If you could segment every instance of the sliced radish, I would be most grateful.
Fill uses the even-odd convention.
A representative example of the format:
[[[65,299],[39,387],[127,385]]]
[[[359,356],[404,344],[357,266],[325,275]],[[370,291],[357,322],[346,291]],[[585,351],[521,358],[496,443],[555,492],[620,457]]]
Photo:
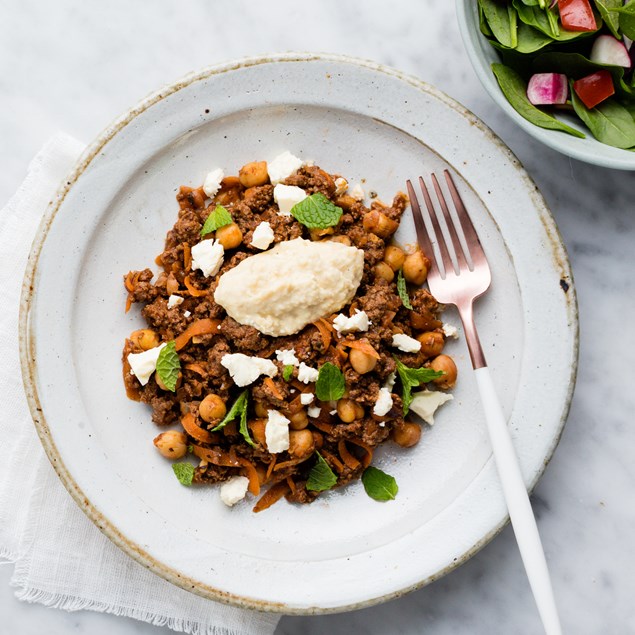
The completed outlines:
[[[530,102],[534,105],[547,105],[562,104],[566,103],[568,92],[568,83],[565,75],[556,73],[539,73],[532,76],[529,81],[527,91],[527,96]]]
[[[631,60],[626,46],[620,41],[610,35],[600,35],[595,41],[592,48],[590,58],[592,62],[609,65],[619,66],[627,68],[631,68]]]

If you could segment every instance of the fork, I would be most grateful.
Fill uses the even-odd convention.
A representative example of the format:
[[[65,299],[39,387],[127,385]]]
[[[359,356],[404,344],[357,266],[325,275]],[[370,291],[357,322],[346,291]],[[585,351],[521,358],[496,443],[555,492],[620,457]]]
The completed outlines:
[[[460,316],[486,419],[490,439],[504,495],[521,556],[545,631],[549,635],[558,635],[562,633],[545,556],[518,460],[491,377],[477,332],[473,314],[473,302],[489,288],[491,281],[491,272],[481,243],[449,171],[445,169],[444,174],[455,209],[455,215],[451,214],[436,176],[432,174],[431,179],[441,208],[445,234],[423,178],[419,176],[419,183],[429,215],[424,218],[411,181],[406,181],[412,209],[419,246],[430,257],[431,263],[427,279],[430,291],[440,303],[456,305]]]

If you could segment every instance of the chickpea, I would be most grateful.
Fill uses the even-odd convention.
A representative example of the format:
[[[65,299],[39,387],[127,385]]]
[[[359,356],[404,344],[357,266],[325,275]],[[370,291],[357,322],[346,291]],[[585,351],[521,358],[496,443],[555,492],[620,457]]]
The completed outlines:
[[[219,228],[216,232],[215,237],[222,245],[226,250],[238,247],[241,243],[244,235],[236,223],[232,223]]]
[[[269,180],[267,165],[268,164],[264,161],[246,163],[239,171],[239,179],[241,184],[246,188],[263,185],[267,183]]]
[[[223,418],[226,414],[227,410],[224,402],[221,397],[215,394],[208,394],[201,402],[199,406],[199,414],[204,421],[209,422]]]
[[[437,331],[428,331],[418,335],[416,338],[421,344],[421,353],[429,358],[435,357],[439,355],[443,349],[445,341],[443,335]]]
[[[254,406],[254,410],[257,417],[264,418],[268,417],[268,410],[267,405],[263,402],[257,401]]]
[[[327,227],[329,228],[320,229],[318,228],[310,229],[310,236],[311,240],[316,241],[326,236],[332,235],[335,231],[334,227]]]
[[[391,283],[394,278],[394,271],[387,263],[382,261],[376,264],[374,270],[375,276],[379,278],[383,278]]]
[[[344,235],[336,235],[331,238],[331,242],[336,242],[341,243],[347,246],[351,246],[352,243],[350,238],[348,236]]]
[[[160,454],[166,458],[173,459],[179,459],[184,457],[187,452],[187,436],[182,432],[171,430],[159,434],[154,440],[153,442]]]
[[[217,204],[223,205],[225,206],[236,203],[240,200],[243,189],[238,177],[234,176],[226,176],[221,182],[221,187],[219,191],[212,200]]]
[[[431,368],[436,371],[443,371],[445,374],[438,378],[433,380],[436,385],[443,389],[451,388],[455,385],[457,377],[457,367],[451,357],[442,354],[434,358],[430,364]]]
[[[355,406],[355,402],[349,399],[343,398],[337,402],[337,412],[339,419],[345,423],[350,423],[354,421],[357,417],[356,416],[357,412]]]
[[[406,256],[404,252],[401,248],[391,245],[386,248],[384,255],[384,262],[389,265],[394,272],[398,271],[403,265]]]
[[[378,361],[374,356],[357,349],[351,349],[349,356],[349,360],[354,370],[360,374],[366,374],[374,369]]]
[[[400,447],[411,447],[415,445],[419,442],[422,433],[421,430],[421,426],[415,423],[404,422],[406,423],[402,423],[396,424],[392,431],[392,438]]]
[[[339,196],[334,200],[335,205],[341,208],[346,212],[350,210],[353,206],[359,202],[347,193],[343,195]]]
[[[397,230],[399,223],[391,219],[382,212],[376,210],[372,210],[364,215],[363,222],[363,226],[366,231],[374,234],[382,238],[388,238]]]
[[[309,422],[306,410],[302,409],[294,413],[288,415],[290,422],[289,427],[293,430],[301,430],[307,427]]]
[[[142,330],[137,330],[130,334],[130,338],[134,343],[144,350],[148,350],[159,345],[159,337],[157,333],[150,329],[140,329]]]
[[[428,264],[427,260],[421,251],[419,249],[413,253],[406,256],[403,265],[403,275],[406,281],[419,286],[423,284],[427,278],[428,268]]]
[[[308,430],[291,430],[289,434],[289,454],[298,458],[309,455],[314,451],[315,445],[314,438],[312,432]]]
[[[207,197],[202,187],[194,189],[191,193],[191,198],[195,208],[200,209],[204,208]]]

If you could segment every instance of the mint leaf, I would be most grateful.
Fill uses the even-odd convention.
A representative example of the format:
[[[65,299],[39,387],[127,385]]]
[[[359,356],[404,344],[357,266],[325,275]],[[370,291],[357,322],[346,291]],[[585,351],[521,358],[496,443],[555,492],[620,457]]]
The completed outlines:
[[[306,485],[306,489],[310,491],[318,491],[318,492],[330,489],[337,483],[337,478],[336,476],[319,452],[316,451],[317,461],[310,471]]]
[[[291,378],[293,373],[294,367],[293,365],[285,365],[283,369],[283,374],[282,374],[284,381],[288,382]]]
[[[249,392],[247,388],[239,396],[234,403],[229,411],[220,423],[210,431],[215,432],[221,430],[230,422],[240,416],[240,423],[239,430],[245,441],[254,448],[255,445],[250,435],[247,424],[248,396]]]
[[[176,463],[172,464],[172,468],[176,477],[181,484],[185,486],[190,486],[193,480],[195,468],[191,463],[184,462],[182,463]]]
[[[318,399],[322,401],[330,401],[339,399],[345,394],[345,380],[342,371],[336,366],[329,361],[319,368],[319,374],[316,383],[315,392]]]
[[[228,210],[221,205],[217,205],[214,211],[207,218],[200,232],[201,237],[211,233],[222,227],[232,223],[233,221],[232,217]]]
[[[362,480],[366,493],[375,500],[380,501],[394,500],[398,492],[398,486],[395,479],[381,470],[370,465],[362,474]]]
[[[329,227],[337,225],[343,212],[343,210],[330,201],[327,197],[320,193],[315,193],[293,206],[290,212],[300,223],[311,229],[325,229]]]
[[[410,368],[395,358],[397,366],[397,371],[402,384],[402,395],[403,411],[404,417],[408,412],[413,399],[411,391],[413,387],[416,387],[423,383],[427,383],[436,378],[440,377],[445,373],[442,371],[435,371],[429,368]]]
[[[398,293],[404,307],[410,310],[414,309],[413,308],[410,301],[407,289],[406,282],[403,275],[402,269],[400,269],[398,273],[397,286]]]
[[[179,357],[176,351],[175,342],[174,339],[166,344],[161,350],[157,358],[156,371],[157,375],[168,390],[175,392],[177,382],[181,366]]]

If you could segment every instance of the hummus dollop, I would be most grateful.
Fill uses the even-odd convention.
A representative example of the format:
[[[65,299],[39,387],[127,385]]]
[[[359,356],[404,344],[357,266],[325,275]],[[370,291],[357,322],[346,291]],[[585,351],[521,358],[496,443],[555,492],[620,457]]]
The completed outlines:
[[[280,243],[270,250],[247,258],[220,277],[214,296],[216,302],[223,307],[231,317],[241,324],[249,325],[268,335],[275,336],[284,336],[296,333],[310,323],[322,317],[338,311],[353,299],[363,275],[364,254],[362,250],[336,242],[313,242],[300,238]]]

